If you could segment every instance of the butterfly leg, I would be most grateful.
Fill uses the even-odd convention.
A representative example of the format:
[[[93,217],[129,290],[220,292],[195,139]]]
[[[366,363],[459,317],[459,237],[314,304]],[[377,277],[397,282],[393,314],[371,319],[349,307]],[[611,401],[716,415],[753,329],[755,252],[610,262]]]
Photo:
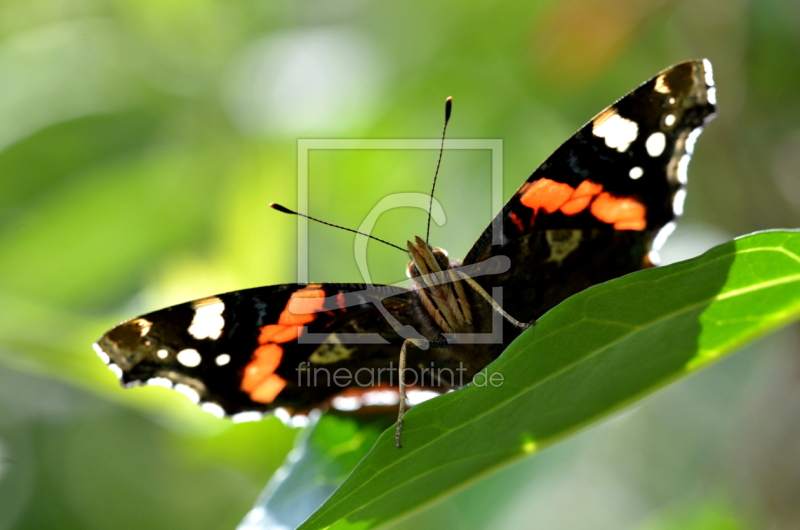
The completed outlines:
[[[451,270],[455,272],[464,280],[482,297],[491,305],[493,309],[499,313],[508,321],[513,325],[522,329],[526,329],[534,325],[536,321],[529,323],[524,323],[517,320],[510,315],[470,276],[460,271],[456,268]]]
[[[440,348],[450,346],[446,340],[434,341],[428,341],[424,339],[405,339],[401,347],[399,359],[399,390],[400,398],[397,424],[395,438],[396,446],[402,449],[401,436],[403,425],[403,419],[405,411],[406,397],[405,373],[407,362],[407,356],[406,352],[409,344],[426,349],[430,347]]]
[[[406,398],[405,378],[406,360],[406,353],[407,345],[413,340],[409,339],[405,339],[400,350],[399,363],[399,392],[400,396],[398,417],[395,438],[397,448],[402,448],[401,441],[401,436],[403,424],[403,418],[405,410]]]

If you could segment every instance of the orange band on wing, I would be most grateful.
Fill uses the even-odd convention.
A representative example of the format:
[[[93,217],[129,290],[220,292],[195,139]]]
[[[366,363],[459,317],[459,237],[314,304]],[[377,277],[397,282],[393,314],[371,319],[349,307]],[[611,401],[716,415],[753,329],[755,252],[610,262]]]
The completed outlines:
[[[265,379],[250,395],[252,400],[261,403],[272,403],[278,395],[285,387],[288,382],[276,374],[272,374]]]
[[[525,190],[520,198],[521,204],[534,210],[532,225],[540,209],[549,214],[559,211],[568,216],[576,215],[589,208],[592,215],[601,221],[613,225],[616,230],[635,230],[640,231],[646,229],[646,207],[636,199],[629,197],[616,197],[607,192],[603,192],[603,186],[588,179],[581,182],[577,188],[548,179],[541,179],[536,181]],[[521,221],[512,212],[511,219],[522,231]]]
[[[242,381],[240,386],[242,390],[252,395],[264,381],[272,375],[280,364],[283,354],[283,349],[279,346],[275,344],[267,344],[258,347],[254,353],[252,359],[249,364],[245,367]]]
[[[270,324],[260,327],[259,344],[244,370],[240,388],[249,395],[252,400],[261,403],[272,403],[288,383],[275,373],[281,362],[283,355],[283,349],[279,344],[298,340],[303,325],[312,322],[316,317],[316,313],[324,310],[325,291],[317,285],[312,285],[291,294],[286,306],[279,316],[277,324]],[[337,303],[343,306],[345,298],[340,293],[341,299],[337,296]]]
[[[346,299],[344,293],[338,293],[336,299],[337,304],[338,308],[342,310],[342,311],[346,311]]]
[[[514,212],[510,212],[509,217],[510,219],[515,225],[519,230],[520,232],[524,232],[525,230],[524,225],[521,219]]]
[[[315,312],[323,311],[325,295],[324,290],[318,289],[307,289],[297,291],[291,295],[286,307],[279,316],[278,324],[287,325],[300,325],[308,323],[315,319]]]
[[[281,343],[288,342],[298,339],[300,332],[300,327],[296,325],[286,325],[274,324],[261,327],[261,333],[258,339],[260,344],[265,344],[270,342],[275,343]]]
[[[575,190],[571,197],[571,200],[586,197],[593,197],[597,195],[602,192],[603,186],[590,180],[584,180]]]
[[[594,200],[591,206],[591,212],[595,217],[604,222],[614,225],[614,228],[620,230],[635,230],[640,231],[646,229],[646,218],[645,220],[646,209],[644,205],[635,199],[628,197],[615,197],[607,192],[603,192]]]
[[[589,180],[584,180],[573,192],[569,200],[559,209],[566,215],[575,215],[585,210],[596,196],[601,193],[603,189],[602,185],[593,182]]]
[[[589,205],[593,199],[591,195],[570,200],[561,207],[560,211],[569,216],[575,215],[585,210]]]
[[[547,213],[552,213],[558,210],[562,205],[568,201],[574,190],[570,185],[543,178],[536,181],[524,192],[520,198],[521,203],[525,206],[534,210],[534,217],[541,208]]]

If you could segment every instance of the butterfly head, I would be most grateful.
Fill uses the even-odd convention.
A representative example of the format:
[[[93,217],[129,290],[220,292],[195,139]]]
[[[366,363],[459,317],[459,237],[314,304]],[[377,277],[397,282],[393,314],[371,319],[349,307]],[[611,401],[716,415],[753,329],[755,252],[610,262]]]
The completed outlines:
[[[431,248],[422,238],[416,237],[414,242],[407,242],[407,249],[412,259],[407,268],[407,273],[422,305],[441,331],[446,333],[467,331],[472,322],[471,310],[461,282],[451,270],[460,266],[459,262],[450,260],[446,251],[438,248]]]
[[[438,273],[459,266],[459,263],[450,260],[448,254],[444,249],[431,247],[420,238],[416,237],[414,242],[408,241],[407,248],[412,260],[407,264],[406,274],[408,278],[414,280],[428,275]],[[428,283],[423,277],[423,282]]]

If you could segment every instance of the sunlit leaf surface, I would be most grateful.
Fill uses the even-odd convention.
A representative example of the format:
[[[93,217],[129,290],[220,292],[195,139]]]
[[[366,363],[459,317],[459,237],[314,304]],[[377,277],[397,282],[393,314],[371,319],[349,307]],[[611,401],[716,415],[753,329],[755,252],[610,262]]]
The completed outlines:
[[[541,318],[536,326],[517,339],[486,372],[503,374],[505,384],[495,387],[473,385],[413,409],[407,416],[403,450],[394,447],[392,430],[386,431],[345,483],[301,528],[379,528],[448,496],[471,481],[517,459],[535,453],[593,421],[611,413],[670,382],[728,354],[736,348],[800,316],[800,232],[775,232],[757,233],[720,246],[698,258],[669,266],[640,272],[591,288],[569,299]]]

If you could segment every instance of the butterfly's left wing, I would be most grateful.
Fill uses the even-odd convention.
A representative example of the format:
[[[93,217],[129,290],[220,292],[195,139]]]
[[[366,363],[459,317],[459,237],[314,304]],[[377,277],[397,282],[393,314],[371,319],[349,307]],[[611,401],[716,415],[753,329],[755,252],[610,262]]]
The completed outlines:
[[[95,350],[118,376],[123,385],[155,384],[175,388],[201,404],[209,412],[232,415],[244,412],[263,412],[281,408],[294,412],[306,411],[354,387],[365,388],[380,384],[397,385],[397,373],[386,368],[396,366],[402,340],[396,329],[412,322],[412,293],[402,288],[356,284],[287,284],[236,291],[178,305],[150,313],[120,324],[103,335],[94,346]]]
[[[571,295],[591,286],[649,266],[656,256],[649,250],[660,245],[674,227],[674,219],[682,213],[688,164],[696,140],[705,124],[712,119],[716,110],[716,96],[709,61],[684,62],[667,69],[634,90],[598,115],[562,145],[530,176],[477,241],[464,260],[463,265],[478,264],[493,256],[504,255],[510,257],[511,269],[504,273],[477,277],[476,281],[490,293],[493,287],[503,287],[503,307],[520,321],[532,321]]]

